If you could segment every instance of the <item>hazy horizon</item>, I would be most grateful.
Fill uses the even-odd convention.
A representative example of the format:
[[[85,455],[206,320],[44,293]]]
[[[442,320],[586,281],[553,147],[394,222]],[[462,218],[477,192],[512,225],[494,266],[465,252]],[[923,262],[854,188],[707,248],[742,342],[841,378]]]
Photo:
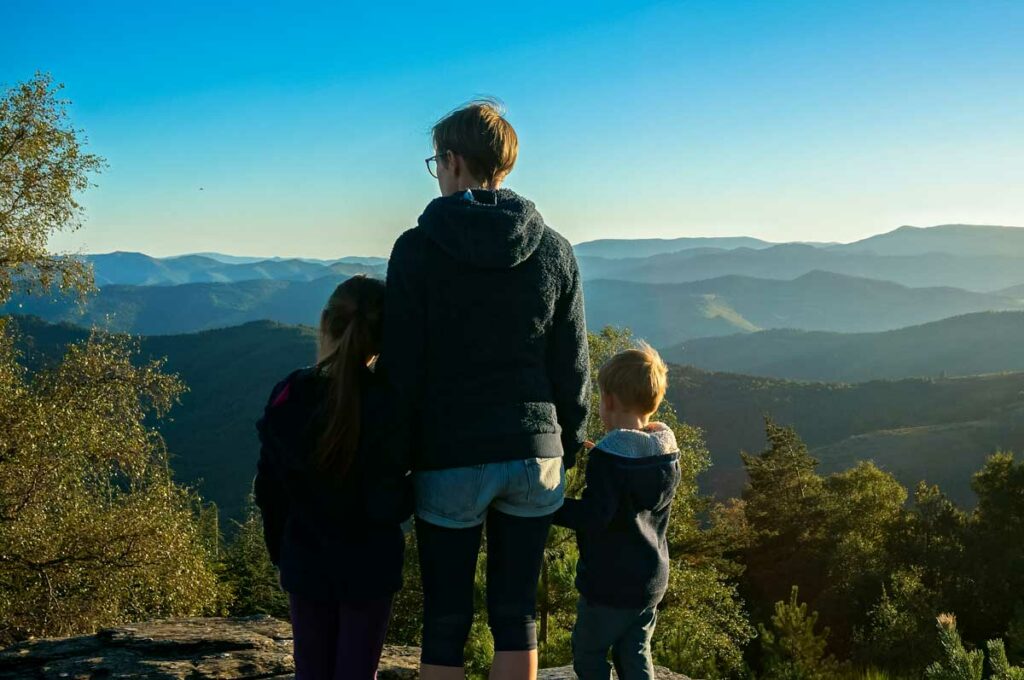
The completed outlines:
[[[839,245],[849,244],[863,239],[888,233],[906,227],[917,229],[952,226],[979,227],[990,227],[1012,229],[1024,229],[1024,226],[986,224],[947,223],[932,225],[899,225],[881,232],[869,234],[860,239],[849,241],[769,241],[749,233],[719,234],[708,236],[698,234],[672,235],[648,237],[620,236],[610,236],[573,242],[573,247],[594,241],[673,240],[687,238],[700,239],[709,238],[752,238],[778,245],[790,244]],[[70,253],[85,255],[105,255],[117,253],[139,253],[159,259],[166,259],[189,256],[217,255],[242,258],[277,259],[333,260],[349,257],[388,258],[390,253],[377,254],[373,253],[349,252],[326,254],[305,254],[289,255],[241,252],[232,250],[194,250],[161,254],[156,254],[147,251],[119,248],[105,251],[83,251]]]

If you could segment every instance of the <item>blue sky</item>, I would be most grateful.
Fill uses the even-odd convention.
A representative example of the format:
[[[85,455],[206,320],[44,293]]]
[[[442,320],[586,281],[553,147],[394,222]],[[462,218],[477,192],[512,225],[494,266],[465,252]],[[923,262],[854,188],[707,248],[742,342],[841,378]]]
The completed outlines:
[[[54,239],[57,248],[95,252],[136,249],[156,255],[212,250],[239,254],[298,256],[384,255],[437,191],[421,160],[431,154],[428,129],[444,112],[477,95],[503,98],[521,141],[520,160],[506,185],[534,199],[549,223],[574,242],[607,237],[750,235],[776,240],[851,240],[899,226],[957,222],[1024,225],[1024,2],[988,0],[593,2],[534,2],[443,5],[330,2],[65,2],[2,0],[0,23],[15,27],[0,44],[0,84],[11,85],[42,69],[66,84],[74,122],[87,131],[91,148],[110,164],[84,199],[89,218],[82,231]]]

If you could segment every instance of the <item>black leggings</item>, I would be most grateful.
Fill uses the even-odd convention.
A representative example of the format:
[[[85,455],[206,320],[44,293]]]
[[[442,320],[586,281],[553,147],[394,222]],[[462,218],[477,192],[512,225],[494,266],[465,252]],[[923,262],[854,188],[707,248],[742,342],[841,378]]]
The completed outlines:
[[[443,528],[417,518],[416,529],[424,598],[424,629],[421,661],[427,664],[458,667],[464,665],[464,649],[472,624],[474,605],[474,581],[483,525],[464,529]],[[543,560],[544,548],[553,515],[534,518],[519,518],[490,509],[487,518],[487,599],[488,621],[497,651],[523,651],[537,647],[535,618],[537,585]]]

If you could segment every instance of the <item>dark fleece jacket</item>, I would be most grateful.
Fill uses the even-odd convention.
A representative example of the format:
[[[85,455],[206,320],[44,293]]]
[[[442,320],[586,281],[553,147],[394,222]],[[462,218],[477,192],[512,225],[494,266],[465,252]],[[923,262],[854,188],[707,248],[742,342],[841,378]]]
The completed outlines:
[[[617,429],[600,442],[588,455],[586,466],[586,487],[580,500],[567,499],[554,518],[555,524],[576,530],[579,551],[576,581],[578,591],[591,602],[610,607],[633,609],[650,607],[660,602],[668,586],[669,568],[667,533],[672,501],[680,481],[677,445],[670,430],[649,433]]]
[[[382,363],[396,398],[387,453],[394,460],[404,460],[412,469],[439,469],[518,459],[565,456],[570,467],[583,441],[589,398],[589,364],[582,292],[577,264],[570,244],[544,223],[534,204],[507,189],[494,191],[480,190],[435,199],[427,206],[416,227],[403,234],[394,245],[388,269]]]
[[[280,569],[282,586],[288,592],[313,600],[355,602],[385,597],[401,589],[404,540],[400,523],[411,515],[413,495],[406,475],[391,473],[379,465],[374,453],[387,407],[382,381],[368,370],[364,372],[360,447],[350,469],[341,480],[322,473],[310,461],[324,424],[327,378],[320,369],[308,368],[294,372],[275,387],[257,427],[261,443],[258,471],[254,484],[255,501],[262,511],[265,541],[272,560]]]

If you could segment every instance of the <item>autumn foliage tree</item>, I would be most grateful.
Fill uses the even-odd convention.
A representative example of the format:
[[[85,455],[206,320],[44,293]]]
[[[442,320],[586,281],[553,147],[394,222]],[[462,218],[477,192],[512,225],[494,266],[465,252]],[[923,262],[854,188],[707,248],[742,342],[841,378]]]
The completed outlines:
[[[218,587],[196,517],[196,498],[172,481],[163,442],[151,422],[169,410],[184,388],[179,380],[163,371],[161,362],[140,362],[131,340],[97,335],[68,347],[63,360],[31,373],[23,368],[14,323],[0,318],[0,642],[28,636],[71,634],[126,620],[204,613],[217,606]],[[40,291],[55,286],[85,294],[91,285],[91,273],[79,259],[51,254],[46,245],[53,232],[78,228],[81,210],[74,194],[88,186],[88,173],[102,166],[102,159],[82,151],[80,133],[68,125],[65,102],[49,77],[41,75],[0,95],[0,303],[17,290]]]
[[[48,291],[53,284],[65,291],[86,292],[92,285],[92,270],[78,258],[54,256],[48,248],[48,240],[55,232],[76,230],[81,226],[82,208],[75,196],[89,186],[89,175],[103,167],[103,160],[98,156],[84,151],[82,133],[70,126],[66,107],[68,102],[58,97],[62,86],[54,83],[50,76],[38,73],[34,78],[11,88],[0,97],[0,302],[7,300],[14,291],[36,292]]]

